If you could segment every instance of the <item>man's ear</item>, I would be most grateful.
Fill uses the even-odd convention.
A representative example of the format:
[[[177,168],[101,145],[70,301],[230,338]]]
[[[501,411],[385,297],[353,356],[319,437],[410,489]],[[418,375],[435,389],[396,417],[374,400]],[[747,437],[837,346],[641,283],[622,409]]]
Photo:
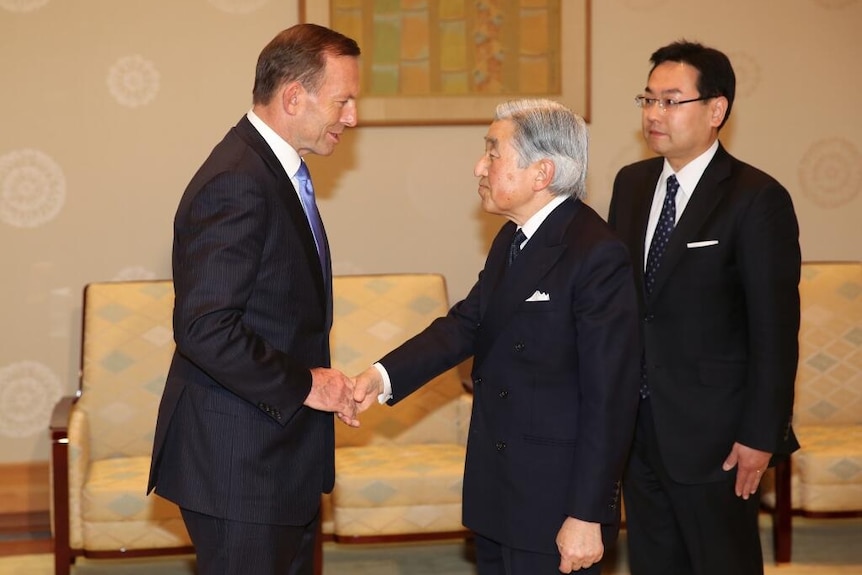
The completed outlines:
[[[535,164],[536,170],[533,185],[533,190],[536,191],[544,190],[548,188],[553,180],[555,172],[555,164],[549,159],[540,159]]]
[[[297,115],[300,104],[300,100],[304,93],[304,89],[300,83],[295,81],[285,84],[281,91],[281,100],[283,108],[289,115]]]
[[[725,96],[720,96],[713,99],[711,103],[711,126],[718,127],[723,122],[727,112],[728,101]]]

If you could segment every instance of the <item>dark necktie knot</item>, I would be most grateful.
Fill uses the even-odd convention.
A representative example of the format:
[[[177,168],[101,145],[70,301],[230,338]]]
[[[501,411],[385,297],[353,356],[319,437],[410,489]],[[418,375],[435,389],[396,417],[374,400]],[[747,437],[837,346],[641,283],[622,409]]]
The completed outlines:
[[[511,265],[520,252],[521,250],[521,246],[526,239],[527,239],[525,234],[521,228],[518,228],[513,237],[510,246],[509,254],[508,259],[508,265]]]
[[[678,192],[680,186],[678,180],[676,176],[672,174],[668,178],[666,184],[666,191],[667,195],[673,200],[675,200],[676,193]]]

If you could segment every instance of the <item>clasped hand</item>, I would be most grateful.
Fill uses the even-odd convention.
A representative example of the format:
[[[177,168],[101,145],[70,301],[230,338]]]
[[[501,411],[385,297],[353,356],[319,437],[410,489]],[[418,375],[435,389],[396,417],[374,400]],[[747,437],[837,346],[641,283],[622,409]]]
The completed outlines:
[[[338,370],[329,368],[311,368],[312,380],[311,390],[303,404],[321,411],[334,412],[343,423],[352,427],[360,427],[358,415],[369,408],[375,401],[383,389],[382,377],[375,367],[371,367],[354,378],[348,377]]]

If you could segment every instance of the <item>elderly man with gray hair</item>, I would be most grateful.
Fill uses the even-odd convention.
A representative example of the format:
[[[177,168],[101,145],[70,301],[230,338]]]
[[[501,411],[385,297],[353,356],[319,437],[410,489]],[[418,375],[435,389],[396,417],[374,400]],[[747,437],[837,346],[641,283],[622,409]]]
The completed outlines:
[[[638,317],[629,254],[604,221],[583,202],[588,152],[587,130],[583,119],[555,101],[534,99],[501,103],[484,139],[484,150],[474,168],[483,209],[508,219],[493,241],[485,266],[467,297],[420,333],[357,376],[356,397],[363,409],[376,402],[395,404],[435,376],[473,356],[474,402],[467,449],[463,494],[463,524],[475,533],[478,575],[535,575],[573,572],[598,574],[605,548],[616,540],[620,517],[620,481],[632,437],[638,398]]]

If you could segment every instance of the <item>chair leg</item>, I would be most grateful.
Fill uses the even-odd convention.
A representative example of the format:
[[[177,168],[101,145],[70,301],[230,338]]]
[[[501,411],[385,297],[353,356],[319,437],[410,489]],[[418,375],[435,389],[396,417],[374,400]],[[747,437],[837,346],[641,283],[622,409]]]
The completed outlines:
[[[776,464],[775,471],[775,495],[776,499],[773,514],[773,539],[774,555],[776,564],[787,563],[791,562],[792,534],[791,476],[791,462],[789,458]]]
[[[54,558],[55,575],[70,575],[72,562],[71,554],[67,545],[64,550],[58,546],[55,541]]]

